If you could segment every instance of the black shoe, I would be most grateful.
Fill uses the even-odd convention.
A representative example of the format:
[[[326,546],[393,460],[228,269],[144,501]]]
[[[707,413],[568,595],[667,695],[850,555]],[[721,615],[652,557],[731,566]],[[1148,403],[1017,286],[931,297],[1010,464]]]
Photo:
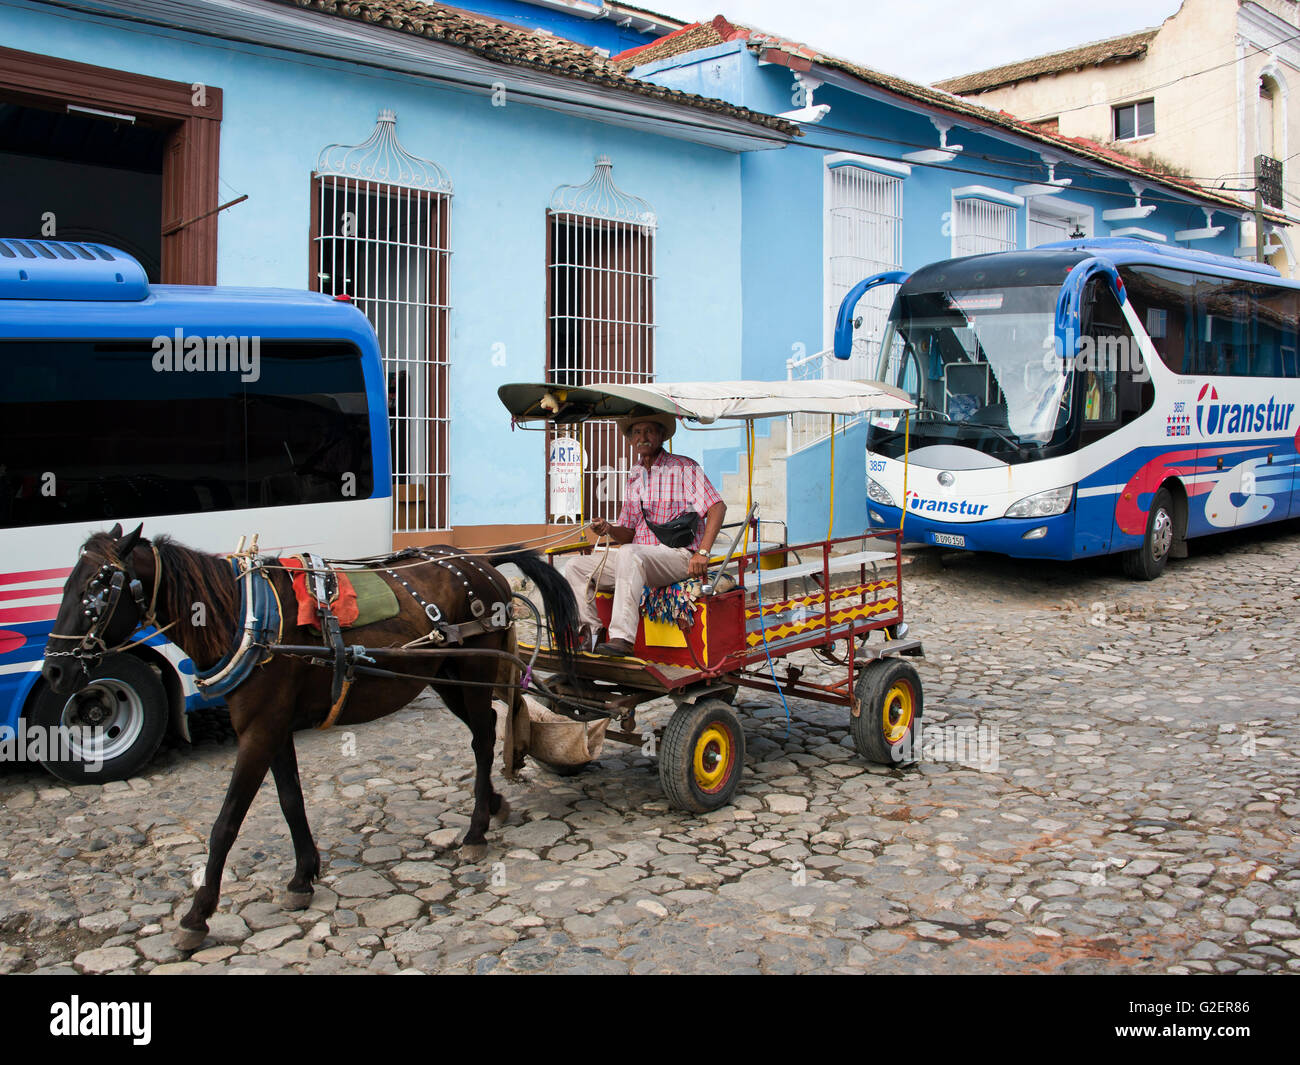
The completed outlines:
[[[632,657],[636,648],[631,642],[621,639],[610,639],[595,646],[594,653],[602,656],[621,657]]]

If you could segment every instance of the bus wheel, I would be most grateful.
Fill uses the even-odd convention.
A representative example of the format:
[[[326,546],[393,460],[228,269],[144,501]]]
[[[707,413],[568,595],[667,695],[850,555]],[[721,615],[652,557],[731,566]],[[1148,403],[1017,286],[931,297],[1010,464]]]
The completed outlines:
[[[1174,509],[1171,494],[1167,489],[1161,488],[1155,495],[1152,503],[1142,546],[1136,550],[1127,552],[1122,555],[1123,570],[1128,577],[1141,580],[1154,580],[1162,573],[1169,558],[1175,535]]]
[[[27,717],[30,724],[44,729],[44,767],[55,776],[70,783],[101,783],[129,778],[143,768],[154,755],[164,735],[168,721],[168,702],[162,681],[151,667],[132,655],[120,654],[105,656],[84,687],[69,695],[61,695],[44,686]]]

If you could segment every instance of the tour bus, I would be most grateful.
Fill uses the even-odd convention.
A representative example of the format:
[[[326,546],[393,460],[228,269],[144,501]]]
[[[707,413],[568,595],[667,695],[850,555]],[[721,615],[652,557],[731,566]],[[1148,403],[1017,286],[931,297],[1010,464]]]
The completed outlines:
[[[910,274],[876,275],[847,294],[836,325],[836,355],[847,356],[852,339],[853,307],[865,289],[884,282],[900,283],[882,338],[876,377],[908,391],[918,405],[911,418],[874,418],[867,428],[867,518],[873,527],[895,528],[903,519],[907,540],[1029,558],[1071,559],[1121,553],[1126,574],[1141,579],[1157,578],[1170,557],[1184,557],[1188,538],[1300,515],[1298,336],[1300,287],[1266,265],[1129,238],[1080,240],[938,262]],[[904,487],[904,442],[911,452]]]
[[[0,730],[8,757],[24,757],[16,738],[34,719],[98,738],[100,748],[57,766],[64,779],[113,780],[134,774],[150,759],[169,725],[188,739],[185,711],[202,703],[188,658],[160,633],[132,651],[106,657],[85,688],[70,696],[58,696],[40,679],[43,651],[80,546],[92,532],[143,524],[146,537],[165,533],[194,548],[230,554],[241,537],[259,533],[262,552],[309,551],[332,557],[359,557],[390,551],[392,525],[387,391],[375,333],[364,315],[347,301],[304,291],[151,285],[138,262],[119,250],[93,243],[0,239],[0,649]]]

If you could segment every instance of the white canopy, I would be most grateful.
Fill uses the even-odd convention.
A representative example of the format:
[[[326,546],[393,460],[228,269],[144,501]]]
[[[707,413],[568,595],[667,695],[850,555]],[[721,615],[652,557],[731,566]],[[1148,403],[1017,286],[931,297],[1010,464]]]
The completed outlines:
[[[614,417],[648,411],[659,411],[707,424],[720,418],[751,419],[783,416],[796,413],[854,415],[875,411],[912,409],[915,405],[905,391],[883,383],[827,379],[771,382],[751,381],[625,384],[601,382],[570,389],[556,384],[506,385],[498,391],[503,402],[516,418],[556,417],[557,421],[580,420],[587,417]]]

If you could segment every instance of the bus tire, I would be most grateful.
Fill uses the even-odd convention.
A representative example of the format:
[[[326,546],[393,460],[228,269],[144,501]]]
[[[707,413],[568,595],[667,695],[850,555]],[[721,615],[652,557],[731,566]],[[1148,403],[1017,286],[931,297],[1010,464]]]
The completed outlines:
[[[169,721],[169,705],[163,682],[152,667],[133,655],[106,655],[91,673],[88,683],[76,692],[62,696],[44,684],[28,715],[29,723],[46,729],[44,768],[57,778],[72,784],[109,782],[126,779],[138,773],[154,755],[162,740]],[[101,729],[102,734],[88,745],[76,730],[87,727]],[[70,728],[65,745],[52,743],[53,729],[61,725]]]
[[[1161,487],[1155,495],[1150,509],[1142,547],[1122,554],[1122,564],[1124,572],[1130,578],[1140,580],[1153,580],[1160,576],[1167,564],[1176,535],[1175,512],[1172,497],[1167,488]]]

